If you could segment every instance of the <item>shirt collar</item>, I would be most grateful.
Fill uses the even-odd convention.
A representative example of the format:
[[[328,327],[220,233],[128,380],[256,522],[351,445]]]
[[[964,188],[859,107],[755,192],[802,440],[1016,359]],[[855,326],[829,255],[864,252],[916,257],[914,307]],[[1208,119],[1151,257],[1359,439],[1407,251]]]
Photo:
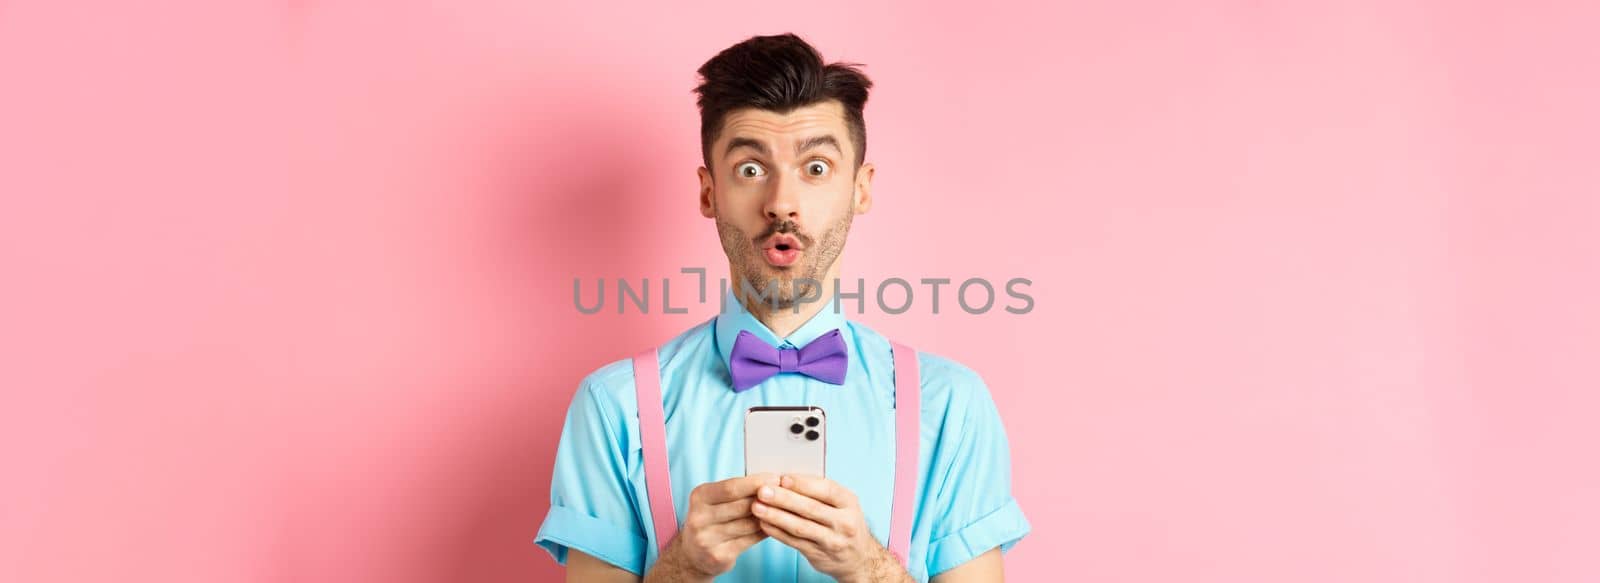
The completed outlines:
[[[834,301],[828,301],[810,318],[790,335],[780,338],[747,310],[739,301],[735,293],[730,288],[724,296],[722,312],[716,317],[715,339],[723,364],[731,370],[733,343],[741,331],[747,331],[774,347],[803,347],[824,334],[834,329],[839,329],[847,346],[851,345],[851,333],[842,312],[834,310]]]

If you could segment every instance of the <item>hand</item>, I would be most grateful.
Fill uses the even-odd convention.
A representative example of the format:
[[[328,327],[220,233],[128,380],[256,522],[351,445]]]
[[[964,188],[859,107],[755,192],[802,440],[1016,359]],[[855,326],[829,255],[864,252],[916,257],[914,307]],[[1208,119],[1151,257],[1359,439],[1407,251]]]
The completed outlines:
[[[763,486],[758,491],[758,501],[752,505],[752,513],[759,519],[762,532],[798,550],[815,569],[843,582],[860,581],[909,581],[909,576],[893,557],[871,534],[855,495],[832,480],[816,476],[784,475],[777,486]]]
[[[772,474],[758,474],[702,484],[692,491],[689,498],[689,509],[682,529],[669,543],[656,567],[651,569],[652,580],[709,580],[732,569],[738,556],[744,551],[766,537],[750,512],[756,490],[765,485],[777,486],[779,478]],[[677,578],[665,573],[675,573]]]

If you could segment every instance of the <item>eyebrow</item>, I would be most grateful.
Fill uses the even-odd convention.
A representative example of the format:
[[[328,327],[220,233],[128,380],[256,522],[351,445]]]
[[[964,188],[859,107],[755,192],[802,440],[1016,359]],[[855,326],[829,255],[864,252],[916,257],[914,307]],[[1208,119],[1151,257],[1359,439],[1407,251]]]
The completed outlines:
[[[842,154],[842,149],[837,139],[833,135],[829,134],[809,138],[797,144],[795,151],[797,155],[814,148],[821,146],[831,146]],[[733,137],[725,149],[724,157],[739,147],[747,147],[752,149],[764,156],[770,157],[771,153],[764,143],[748,137]]]

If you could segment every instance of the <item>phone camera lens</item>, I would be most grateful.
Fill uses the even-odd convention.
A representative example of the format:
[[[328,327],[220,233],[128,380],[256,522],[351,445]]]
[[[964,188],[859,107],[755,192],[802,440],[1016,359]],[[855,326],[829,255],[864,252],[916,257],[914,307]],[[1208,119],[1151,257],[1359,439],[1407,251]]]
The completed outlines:
[[[812,430],[806,432],[805,436],[807,440],[812,441],[819,439],[820,435],[817,431]]]
[[[806,426],[811,427],[815,427],[819,425],[820,421],[817,417],[808,417],[805,421]]]
[[[791,433],[795,434],[799,434],[805,431],[805,427],[797,423],[790,426]]]

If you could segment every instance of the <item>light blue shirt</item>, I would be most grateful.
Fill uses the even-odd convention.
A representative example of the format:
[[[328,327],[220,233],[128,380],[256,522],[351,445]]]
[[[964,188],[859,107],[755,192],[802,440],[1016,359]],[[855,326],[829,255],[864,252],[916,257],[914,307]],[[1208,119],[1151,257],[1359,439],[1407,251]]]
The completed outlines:
[[[725,312],[678,335],[659,349],[671,481],[679,524],[687,513],[689,492],[700,484],[744,475],[743,413],[752,406],[820,406],[828,416],[827,477],[856,494],[872,534],[887,546],[893,482],[895,431],[891,345],[886,338],[834,311],[830,302],[790,336],[781,339],[728,295]],[[921,445],[909,561],[911,574],[920,582],[998,547],[1006,552],[1031,530],[1011,492],[1009,447],[1000,417],[983,380],[972,370],[951,360],[919,351],[921,378]],[[568,549],[575,549],[642,576],[656,561],[659,553],[648,503],[631,360],[606,364],[585,378],[574,395],[559,442],[552,482],[551,506],[535,541],[565,565]],[[748,390],[734,393],[728,368],[734,339],[743,329],[778,347],[799,347],[837,327],[850,351],[845,384],[834,385],[795,373],[781,373]],[[770,537],[748,549],[719,581],[832,581],[812,568],[799,552]]]

